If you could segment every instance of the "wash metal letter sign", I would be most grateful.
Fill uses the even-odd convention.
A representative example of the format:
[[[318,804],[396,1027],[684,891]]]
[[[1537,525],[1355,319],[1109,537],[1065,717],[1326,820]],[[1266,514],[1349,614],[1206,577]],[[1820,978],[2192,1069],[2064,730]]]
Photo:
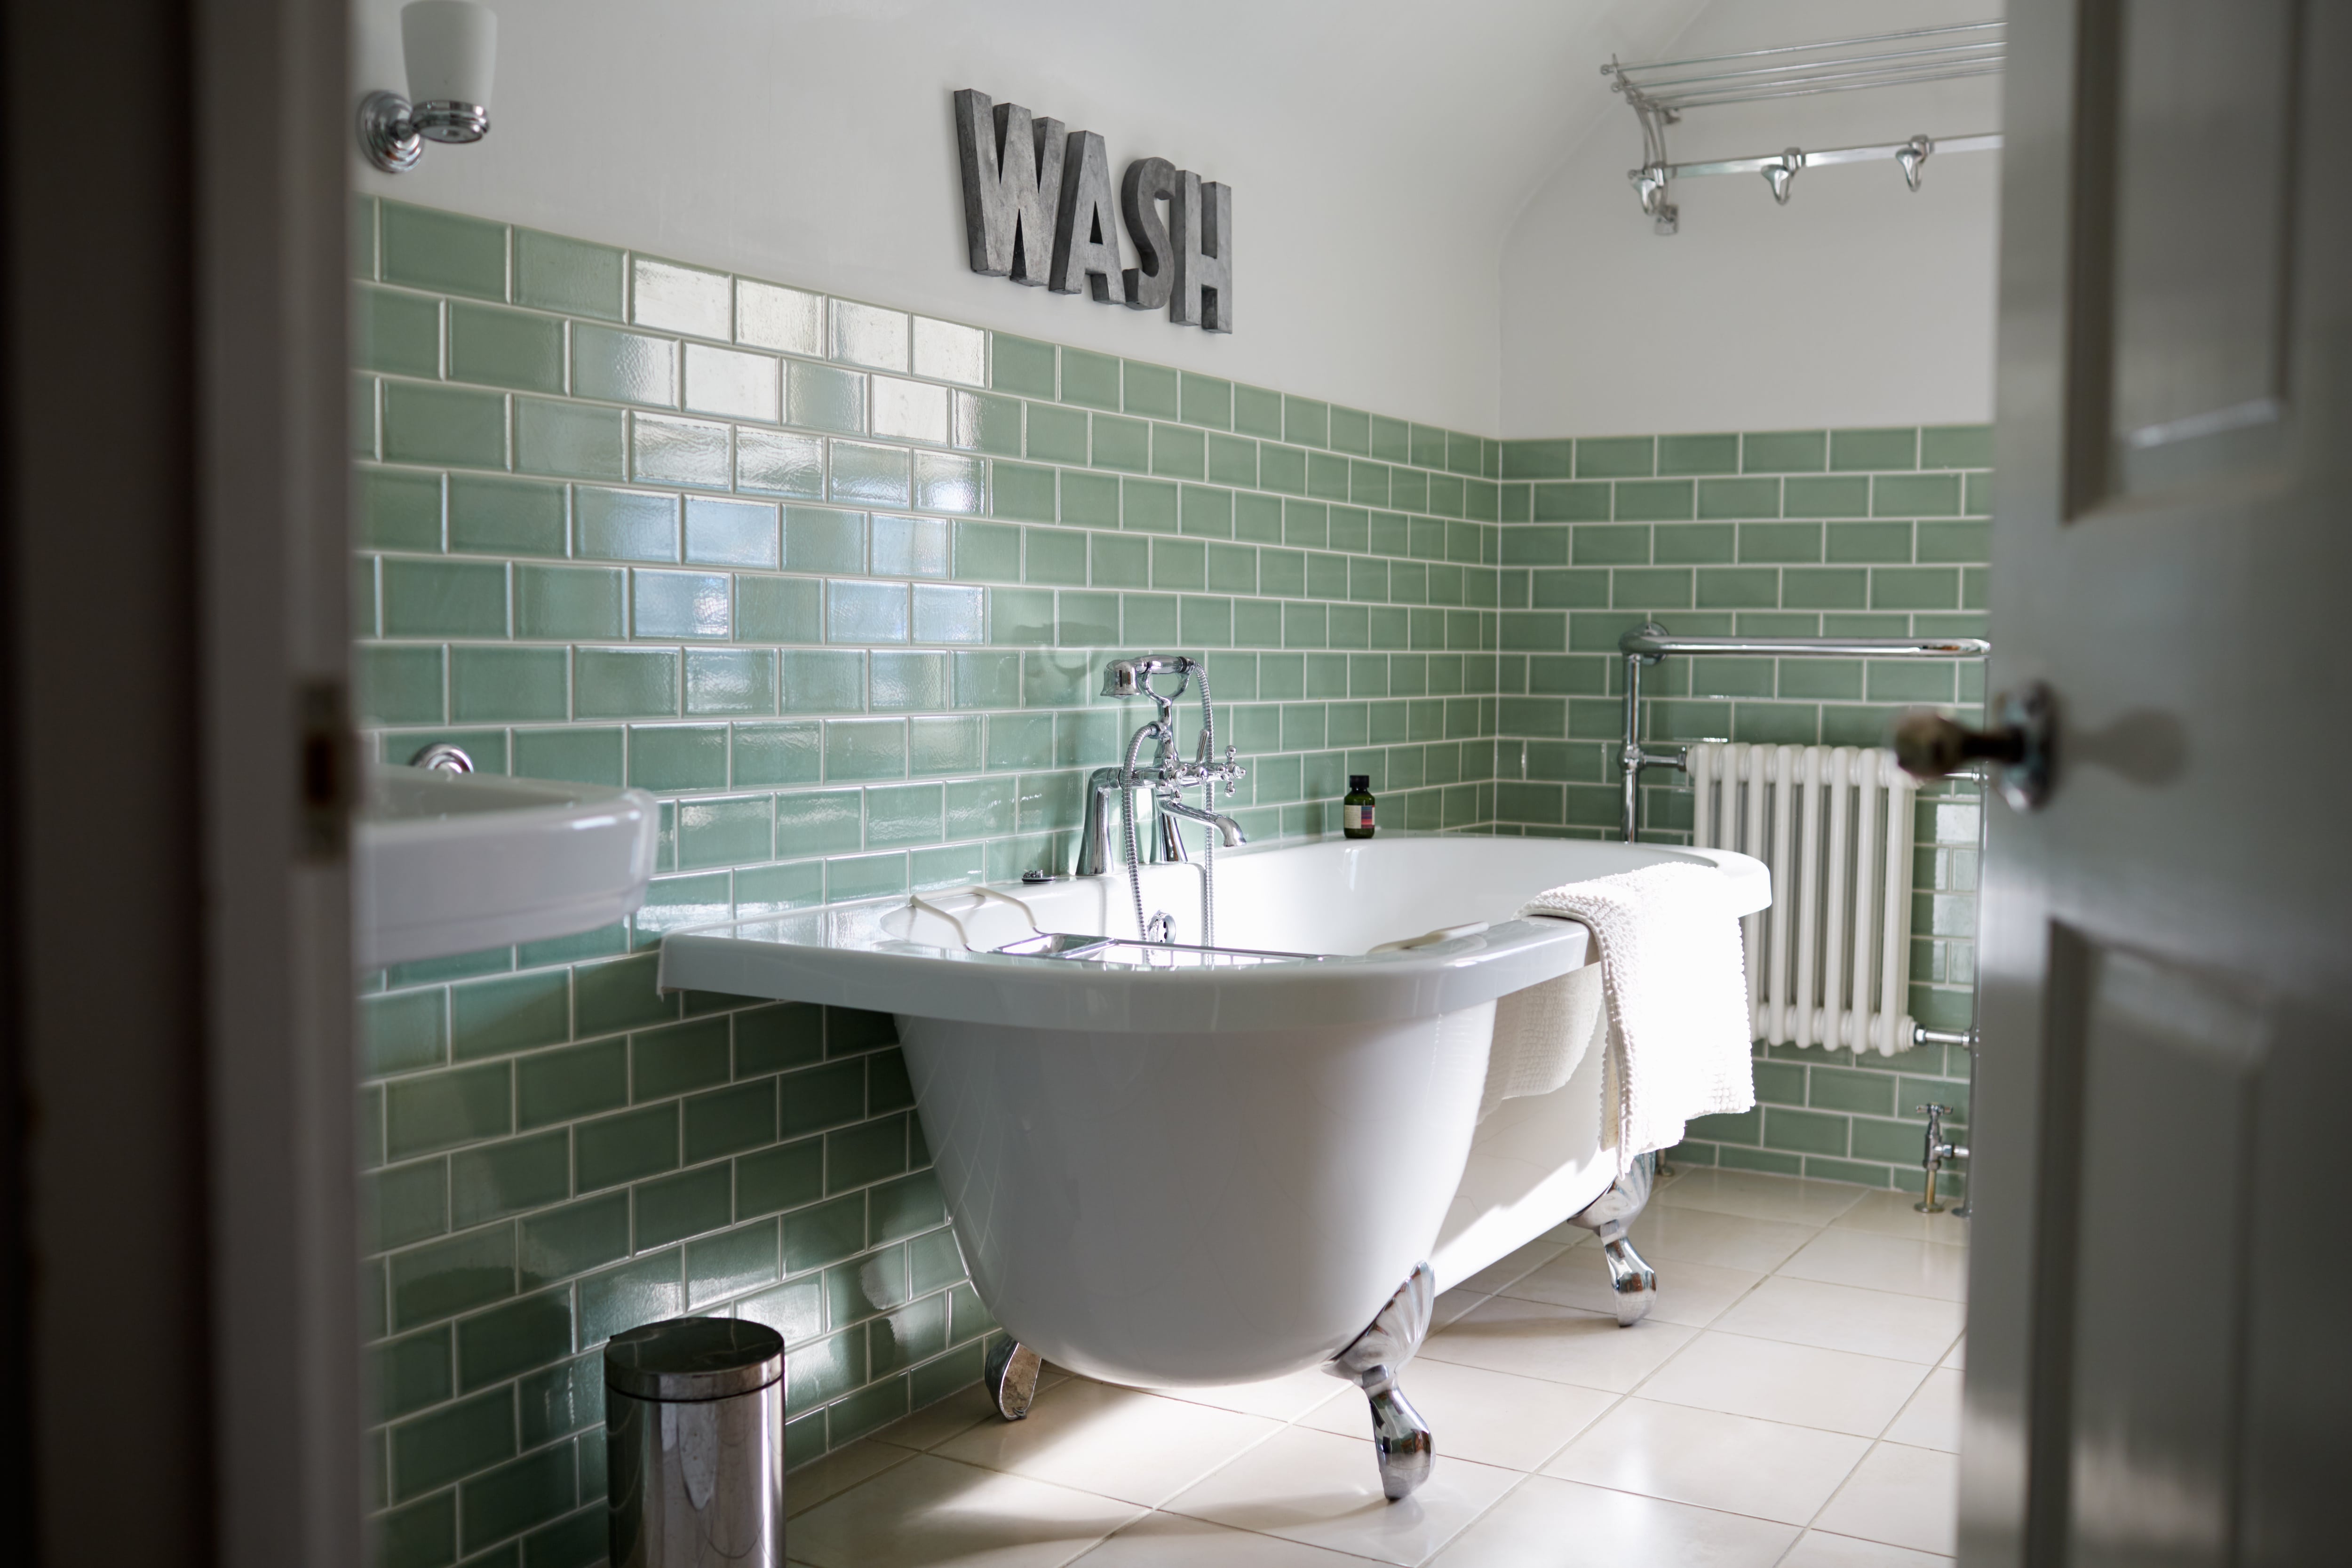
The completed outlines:
[[[953,94],[971,270],[1065,293],[1087,292],[1097,303],[1119,302],[1138,310],[1166,309],[1171,321],[1218,333],[1233,331],[1231,190],[1154,156],[1129,163],[1120,184],[1118,205],[1139,265],[1123,268],[1105,142],[1095,132],[1066,132],[1064,124],[1013,104],[998,104],[973,89]]]

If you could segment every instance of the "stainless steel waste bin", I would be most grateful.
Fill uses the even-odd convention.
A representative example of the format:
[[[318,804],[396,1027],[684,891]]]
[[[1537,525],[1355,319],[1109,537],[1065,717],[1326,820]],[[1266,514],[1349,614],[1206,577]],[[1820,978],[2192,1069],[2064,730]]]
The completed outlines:
[[[688,1318],[648,1324],[611,1338],[605,1351],[610,1563],[619,1568],[784,1568],[784,1344],[778,1333],[758,1323],[732,1319]]]

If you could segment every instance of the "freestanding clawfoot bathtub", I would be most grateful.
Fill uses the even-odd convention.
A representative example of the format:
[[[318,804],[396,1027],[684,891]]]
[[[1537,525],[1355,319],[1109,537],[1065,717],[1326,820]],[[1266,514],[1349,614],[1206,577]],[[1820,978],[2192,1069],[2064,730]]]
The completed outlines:
[[[1390,1495],[1407,1491],[1428,1468],[1427,1432],[1394,1393],[1394,1372],[1426,1329],[1430,1297],[1573,1215],[1618,1241],[1647,1183],[1617,1184],[1615,1154],[1601,1149],[1601,1051],[1591,1051],[1558,1090],[1506,1101],[1478,1121],[1497,998],[1589,963],[1583,925],[1516,916],[1526,899],[1550,887],[1671,858],[1716,865],[1727,880],[1727,914],[1750,912],[1769,901],[1766,868],[1740,855],[1586,841],[1386,836],[1221,852],[1215,858],[1218,954],[1143,943],[1124,872],[835,906],[668,936],[662,984],[894,1013],[928,1138],[973,1286],[1013,1338],[990,1368],[1002,1408],[1023,1415],[1039,1356],[1103,1380],[1146,1387],[1232,1384],[1324,1363],[1368,1388]],[[1197,863],[1140,867],[1141,905],[1190,913],[1200,896]],[[1626,1271],[1637,1316],[1649,1276],[1633,1258]],[[1402,951],[1369,950],[1446,928],[1461,931]]]

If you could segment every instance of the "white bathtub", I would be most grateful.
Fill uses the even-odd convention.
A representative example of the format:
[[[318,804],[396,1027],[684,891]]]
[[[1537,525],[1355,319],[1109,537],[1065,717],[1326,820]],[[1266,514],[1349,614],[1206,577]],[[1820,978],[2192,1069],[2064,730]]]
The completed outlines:
[[[662,984],[885,1011],[896,1014],[927,1137],[974,1288],[1013,1336],[1050,1361],[1105,1380],[1148,1387],[1224,1384],[1276,1375],[1321,1363],[1357,1336],[1423,1259],[1446,1288],[1580,1211],[1611,1184],[1615,1169],[1601,1152],[1598,1055],[1554,1093],[1510,1100],[1477,1122],[1496,998],[1588,963],[1585,927],[1515,916],[1527,897],[1550,887],[1671,858],[1717,866],[1734,913],[1769,904],[1768,871],[1744,855],[1583,841],[1384,835],[1380,838],[1223,851],[1216,858],[1218,944],[1347,956],[1324,961],[1169,972],[979,952],[1031,934],[1020,910],[965,890],[929,898],[943,914],[886,900],[670,934],[663,945]],[[1002,886],[1047,931],[1133,937],[1136,925],[1124,871],[1108,877]],[[1144,870],[1145,908],[1176,915],[1178,942],[1198,941],[1198,869],[1156,865]],[[1373,945],[1479,921],[1490,929],[1412,951],[1367,954]]]

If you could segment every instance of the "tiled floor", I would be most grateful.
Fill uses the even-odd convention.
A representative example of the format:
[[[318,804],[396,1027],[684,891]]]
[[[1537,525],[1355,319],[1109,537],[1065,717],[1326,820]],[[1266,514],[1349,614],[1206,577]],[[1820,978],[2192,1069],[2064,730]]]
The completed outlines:
[[[1633,1233],[1660,1277],[1660,1299],[1646,1322],[1621,1331],[1611,1315],[1601,1249],[1582,1231],[1565,1226],[1441,1297],[1433,1332],[1401,1382],[1434,1432],[1440,1458],[1433,1478],[1403,1504],[1381,1499],[1361,1393],[1316,1371],[1244,1387],[1151,1394],[1072,1377],[1051,1378],[1025,1423],[995,1421],[974,1389],[791,1476],[791,1561],[813,1568],[906,1568],[938,1564],[1104,1568],[1360,1568],[1366,1561],[1440,1568],[1706,1563],[1719,1568],[1879,1568],[1942,1563],[1952,1553],[1966,1224],[1913,1213],[1907,1194],[1701,1168],[1663,1184]]]

